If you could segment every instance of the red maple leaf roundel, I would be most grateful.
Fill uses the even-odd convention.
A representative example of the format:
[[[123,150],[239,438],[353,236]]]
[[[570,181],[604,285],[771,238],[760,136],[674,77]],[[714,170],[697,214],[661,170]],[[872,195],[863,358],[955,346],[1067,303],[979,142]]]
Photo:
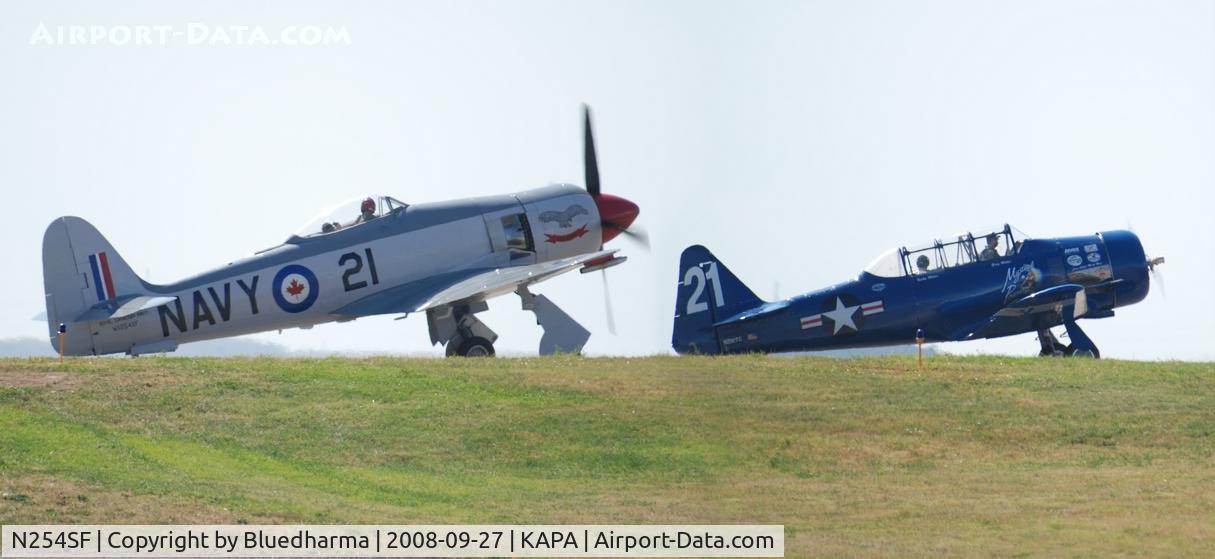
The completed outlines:
[[[292,278],[290,285],[286,287],[285,291],[290,295],[294,297],[299,295],[306,289],[306,285],[301,283],[296,279]]]

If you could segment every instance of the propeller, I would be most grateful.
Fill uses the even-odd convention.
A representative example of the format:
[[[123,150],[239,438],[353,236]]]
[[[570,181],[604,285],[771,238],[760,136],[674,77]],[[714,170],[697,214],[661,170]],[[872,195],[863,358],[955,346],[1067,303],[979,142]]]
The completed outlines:
[[[639,214],[639,207],[633,202],[623,197],[602,193],[590,106],[583,104],[583,148],[585,188],[596,205],[601,222],[601,246],[612,239],[621,235],[635,242],[648,251],[650,246],[648,235],[643,229],[631,226]],[[606,270],[601,270],[606,320],[609,332],[615,336],[616,331]]]
[[[590,111],[590,107],[584,103],[583,108],[584,121],[583,125],[584,131],[584,164],[585,186],[589,194],[593,197],[597,197],[601,194],[600,185],[600,181],[594,137]]]
[[[1155,269],[1160,265],[1166,262],[1163,256],[1153,257],[1149,256],[1146,259],[1146,264],[1151,277],[1151,283],[1159,286],[1162,299],[1167,300],[1164,277],[1163,271]],[[1132,223],[1128,218],[1127,223],[1127,230],[1134,234],[1135,230]]]
[[[603,285],[603,289],[606,320],[609,333],[615,336],[616,332],[614,317],[610,296],[610,292],[606,273],[606,270],[601,270],[601,276]]]
[[[642,229],[631,226],[639,214],[639,207],[633,202],[622,197],[602,192],[590,107],[583,104],[583,114],[584,172],[587,192],[593,199],[599,211],[601,222],[602,242],[605,243],[619,235],[623,235],[648,250],[649,246],[648,236]]]
[[[629,228],[622,227],[616,223],[604,220],[601,225],[606,228],[610,228],[615,230],[620,234],[634,241],[648,252],[650,248],[648,233],[642,228],[635,226],[627,227]]]
[[[1152,278],[1152,282],[1159,286],[1161,295],[1163,299],[1167,300],[1167,292],[1165,288],[1164,274],[1162,270],[1157,270],[1157,267],[1165,262],[1165,257],[1149,257],[1147,261],[1147,265]]]

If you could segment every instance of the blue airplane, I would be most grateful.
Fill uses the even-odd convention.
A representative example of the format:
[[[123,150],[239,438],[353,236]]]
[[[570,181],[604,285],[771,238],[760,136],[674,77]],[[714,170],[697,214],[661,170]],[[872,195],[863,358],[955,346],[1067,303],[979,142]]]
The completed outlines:
[[[1030,239],[1006,224],[1003,228],[969,233],[919,246],[891,249],[874,260],[856,279],[773,303],[761,300],[706,248],[695,244],[682,252],[671,346],[679,353],[722,354],[757,352],[807,351],[909,344],[921,337],[928,342],[963,341],[1037,332],[1043,356],[1101,356],[1098,348],[1079,326],[1077,320],[1113,317],[1115,308],[1143,301],[1149,290],[1149,275],[1165,258],[1148,258],[1138,237],[1130,231],[1112,231],[1074,237]],[[1071,343],[1063,345],[1050,329],[1062,325]]]

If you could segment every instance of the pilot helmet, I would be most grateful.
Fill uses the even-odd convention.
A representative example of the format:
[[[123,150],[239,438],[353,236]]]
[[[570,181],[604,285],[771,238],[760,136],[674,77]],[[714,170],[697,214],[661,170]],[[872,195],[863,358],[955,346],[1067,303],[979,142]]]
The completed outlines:
[[[927,269],[929,265],[929,258],[925,255],[921,255],[917,258],[916,263],[917,267],[921,269]]]
[[[376,204],[373,198],[367,196],[362,202],[361,207],[361,211],[365,213],[370,212],[375,212],[376,208]]]

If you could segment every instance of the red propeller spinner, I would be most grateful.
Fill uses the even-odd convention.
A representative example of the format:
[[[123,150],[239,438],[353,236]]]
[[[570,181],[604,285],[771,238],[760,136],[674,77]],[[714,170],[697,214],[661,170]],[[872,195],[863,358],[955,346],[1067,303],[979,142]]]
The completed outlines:
[[[621,197],[609,194],[600,194],[594,197],[602,223],[602,242],[606,243],[623,232],[627,232],[629,227],[635,220],[639,213],[639,207],[633,202]]]

